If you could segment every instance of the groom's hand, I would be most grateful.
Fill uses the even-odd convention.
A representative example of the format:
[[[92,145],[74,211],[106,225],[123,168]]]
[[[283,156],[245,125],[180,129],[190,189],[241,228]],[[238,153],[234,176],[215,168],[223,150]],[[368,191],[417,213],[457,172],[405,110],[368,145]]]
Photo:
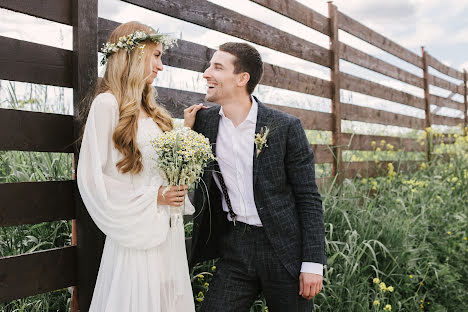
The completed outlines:
[[[311,299],[321,291],[323,282],[323,278],[322,276],[318,274],[301,272],[300,275],[300,290],[299,295],[308,300],[310,300]]]
[[[184,110],[184,127],[188,127],[192,129],[194,125],[197,112],[201,109],[208,108],[202,104],[204,103],[199,103],[201,104],[196,104],[189,107]]]

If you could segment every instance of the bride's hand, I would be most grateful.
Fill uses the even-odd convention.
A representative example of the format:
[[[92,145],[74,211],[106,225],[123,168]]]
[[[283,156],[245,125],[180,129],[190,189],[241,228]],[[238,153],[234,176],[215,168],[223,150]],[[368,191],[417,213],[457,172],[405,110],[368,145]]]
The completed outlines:
[[[184,202],[186,193],[187,193],[188,186],[184,185],[185,186],[161,186],[158,191],[158,200],[157,198],[158,205],[160,205],[181,206]],[[163,193],[166,188],[170,188],[169,189],[163,196]]]
[[[189,107],[184,110],[184,126],[193,129],[197,112],[201,109],[203,109],[208,108],[202,104],[204,103],[199,103],[201,104],[196,104]]]

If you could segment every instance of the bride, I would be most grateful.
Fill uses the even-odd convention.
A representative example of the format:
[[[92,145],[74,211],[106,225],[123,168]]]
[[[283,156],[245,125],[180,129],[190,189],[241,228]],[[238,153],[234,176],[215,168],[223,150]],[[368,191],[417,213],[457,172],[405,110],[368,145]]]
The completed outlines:
[[[103,64],[107,63],[105,74],[92,102],[85,111],[89,111],[83,135],[77,174],[78,187],[84,203],[94,222],[106,236],[101,262],[89,312],[165,312],[178,311],[189,312],[195,310],[186,257],[183,221],[181,212],[183,204],[185,213],[193,213],[194,209],[186,194],[187,187],[172,187],[163,197],[162,193],[167,185],[155,168],[155,154],[150,141],[163,132],[172,130],[172,121],[169,113],[156,103],[152,83],[163,67],[161,56],[165,49],[172,46],[174,40],[137,21],[119,25],[112,33],[104,49]]]

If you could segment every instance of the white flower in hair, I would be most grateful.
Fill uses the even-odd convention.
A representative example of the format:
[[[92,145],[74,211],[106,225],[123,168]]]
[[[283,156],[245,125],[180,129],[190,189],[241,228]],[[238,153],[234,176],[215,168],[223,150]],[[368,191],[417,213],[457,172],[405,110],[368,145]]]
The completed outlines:
[[[150,41],[156,43],[161,43],[163,47],[163,51],[169,48],[173,47],[177,39],[166,34],[160,33],[157,30],[156,33],[151,34],[141,31],[135,31],[135,32],[127,36],[120,37],[117,43],[111,43],[109,42],[105,43],[101,51],[104,54],[101,60],[101,64],[104,65],[112,54],[117,52],[120,49],[125,49],[129,55],[135,47],[139,46],[141,53],[143,52],[145,45],[140,45],[141,42],[146,41]]]

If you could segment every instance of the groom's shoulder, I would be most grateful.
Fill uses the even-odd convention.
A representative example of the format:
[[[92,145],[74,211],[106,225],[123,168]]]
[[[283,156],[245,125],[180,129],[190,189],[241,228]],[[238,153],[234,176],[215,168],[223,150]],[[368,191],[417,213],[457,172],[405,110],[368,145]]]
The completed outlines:
[[[197,113],[196,118],[199,119],[199,118],[202,119],[208,118],[218,113],[219,113],[219,105],[214,105],[212,106],[204,109],[200,109]]]

